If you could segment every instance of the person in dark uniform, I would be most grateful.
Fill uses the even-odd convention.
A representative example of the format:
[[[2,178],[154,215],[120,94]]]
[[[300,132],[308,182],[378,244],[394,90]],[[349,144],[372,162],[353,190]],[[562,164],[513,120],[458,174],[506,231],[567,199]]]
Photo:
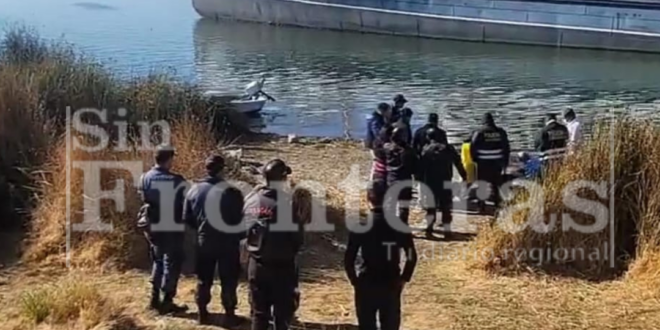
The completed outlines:
[[[143,200],[147,224],[141,226],[149,243],[152,262],[151,284],[152,284],[149,308],[158,311],[162,314],[177,313],[188,310],[186,306],[179,306],[173,302],[177,292],[177,287],[184,257],[184,230],[150,230],[154,225],[175,223],[179,225],[183,225],[182,215],[186,181],[181,175],[171,172],[175,154],[174,149],[168,146],[160,146],[155,153],[155,166],[142,175],[139,184],[139,192]],[[162,205],[161,201],[169,201],[171,196],[165,196],[170,193],[174,195],[174,205]],[[161,292],[164,297],[161,303]],[[161,213],[162,209],[167,212]]]
[[[447,136],[445,131],[438,127],[439,120],[439,116],[435,113],[431,113],[428,117],[427,123],[420,128],[415,131],[413,138],[413,147],[421,156],[422,149],[428,142],[426,139],[428,129],[433,128],[437,129],[438,139],[438,143],[448,144]]]
[[[378,157],[377,152],[381,150],[383,145],[390,139],[383,140],[383,138],[387,137],[386,133],[391,125],[390,121],[391,113],[391,108],[389,104],[385,103],[378,104],[377,110],[367,119],[367,135],[365,141],[365,147],[369,149],[373,160],[370,178],[372,178],[380,172],[383,172],[385,165],[383,159]]]
[[[399,330],[401,321],[401,295],[405,284],[411,280],[417,261],[417,254],[409,228],[404,232],[396,231],[387,221],[384,213],[383,202],[386,188],[384,182],[375,182],[369,193],[369,198],[371,205],[370,217],[372,222],[372,227],[365,232],[352,231],[349,236],[347,248],[344,260],[345,269],[349,280],[354,288],[356,312],[360,330],[377,330],[377,318],[380,322],[380,330]],[[400,267],[401,255],[403,249],[406,261],[402,272]],[[359,252],[362,258],[356,270],[356,260]]]
[[[493,117],[491,113],[485,113],[483,119],[483,126],[473,134],[470,147],[470,154],[477,167],[477,180],[488,185],[496,207],[499,206],[501,199],[499,192],[499,188],[502,184],[503,174],[509,164],[510,148],[508,137],[505,130],[495,125]],[[483,211],[485,207],[485,201],[480,199],[480,209]]]
[[[386,201],[387,205],[392,207],[398,205],[399,216],[402,221],[407,224],[409,216],[409,204],[412,199],[412,180],[417,168],[418,156],[409,144],[407,131],[403,127],[395,126],[391,135],[391,141],[384,145],[384,151],[386,162],[386,172],[387,170],[386,180],[388,188],[393,186],[400,182],[408,182],[408,184],[400,190],[396,201]]]
[[[548,114],[546,125],[542,128],[537,136],[535,143],[535,147],[536,151],[540,152],[540,158],[544,165],[551,161],[557,160],[563,158],[567,151],[567,146],[569,139],[569,133],[567,127],[557,122],[556,116],[553,114]]]
[[[392,113],[391,118],[391,122],[395,122],[399,120],[401,118],[402,114],[402,110],[404,109],[405,105],[408,101],[404,96],[403,94],[397,94],[393,99]]]
[[[237,289],[240,273],[240,240],[245,231],[233,232],[223,226],[239,227],[242,223],[243,195],[237,188],[230,186],[221,176],[225,164],[224,160],[219,154],[208,158],[205,163],[207,176],[193,186],[188,192],[184,206],[184,217],[187,224],[197,232],[196,258],[196,271],[198,279],[196,301],[199,310],[198,319],[199,323],[203,325],[210,323],[207,306],[211,299],[211,292],[216,270],[219,276],[221,284],[221,298],[225,313],[225,327],[231,327],[236,326],[240,320],[235,313],[237,306]]]
[[[277,159],[269,162],[265,165],[263,171],[267,184],[256,189],[246,197],[244,209],[245,221],[248,229],[246,242],[249,255],[248,268],[249,293],[252,312],[252,330],[268,330],[270,320],[274,321],[275,330],[285,330],[289,328],[296,306],[296,292],[298,277],[297,256],[303,244],[302,224],[293,211],[291,196],[282,190],[288,177],[292,170],[281,160]],[[291,228],[283,228],[272,229],[275,225],[291,224]]]
[[[441,142],[444,137],[438,128],[428,128],[425,140],[430,142],[423,149],[421,154],[418,178],[420,182],[426,185],[429,195],[423,196],[423,204],[427,212],[426,219],[427,223],[426,236],[433,236],[433,227],[436,221],[437,211],[441,211],[445,238],[450,240],[451,236],[452,209],[453,199],[452,189],[445,189],[445,183],[451,183],[453,176],[453,168],[456,167],[463,181],[467,181],[467,174],[463,166],[460,156],[453,146],[449,144]]]
[[[411,121],[413,114],[412,110],[409,108],[403,108],[400,113],[401,115],[399,119],[394,125],[400,127],[405,130],[407,137],[406,135],[406,140],[407,140],[409,144],[413,142],[413,137],[411,125]]]

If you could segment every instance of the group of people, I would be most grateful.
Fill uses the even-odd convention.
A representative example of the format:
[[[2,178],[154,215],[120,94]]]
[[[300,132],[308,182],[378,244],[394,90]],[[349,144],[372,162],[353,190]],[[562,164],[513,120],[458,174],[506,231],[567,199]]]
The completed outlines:
[[[144,204],[138,216],[138,227],[142,229],[149,244],[152,263],[150,308],[164,314],[183,312],[188,308],[174,303],[184,255],[184,225],[196,232],[195,269],[198,280],[195,299],[198,309],[198,322],[205,325],[211,322],[207,306],[211,299],[211,289],[217,272],[221,285],[221,302],[225,312],[224,327],[237,326],[242,321],[236,314],[238,285],[241,272],[241,250],[244,246],[248,254],[247,273],[253,330],[266,330],[272,322],[275,330],[288,329],[300,302],[298,257],[303,245],[303,224],[294,211],[292,198],[284,188],[292,169],[278,158],[265,163],[262,171],[265,181],[246,196],[223,179],[224,158],[216,154],[205,160],[206,176],[186,189],[185,178],[171,171],[175,154],[170,147],[160,147],[155,154],[155,165],[140,178],[139,188]],[[373,157],[371,183],[368,193],[371,215],[357,226],[368,226],[369,230],[351,230],[345,255],[345,270],[355,292],[355,306],[360,330],[371,330],[396,330],[400,328],[401,296],[404,286],[412,277],[418,259],[408,222],[410,202],[413,197],[412,180],[422,183],[429,189],[421,189],[422,204],[427,212],[427,234],[432,235],[437,213],[441,212],[445,235],[450,236],[452,189],[445,184],[452,181],[454,166],[465,181],[468,177],[463,159],[448,141],[446,132],[438,126],[438,114],[430,114],[427,123],[413,133],[410,124],[412,114],[403,95],[396,95],[393,105],[381,103],[369,119],[366,143]],[[481,128],[473,132],[469,140],[469,156],[476,165],[476,179],[490,184],[497,204],[499,200],[498,188],[509,160],[510,147],[506,131],[495,124],[493,115],[486,113]],[[536,147],[544,160],[555,159],[578,140],[580,134],[574,111],[565,112],[568,128],[558,123],[554,115],[549,117],[536,142]],[[163,195],[163,187],[177,187],[173,199]],[[293,223],[291,230],[273,230],[281,223]],[[162,229],[162,223],[177,223],[179,230]],[[391,198],[388,190],[400,184],[399,191]],[[399,221],[395,229],[388,217],[394,214]],[[289,207],[291,212],[277,212],[282,205]],[[406,264],[401,268],[402,256]]]
[[[221,302],[225,312],[224,326],[231,327],[238,325],[242,320],[236,315],[237,301],[237,289],[241,272],[241,250],[244,245],[248,253],[247,274],[249,285],[249,298],[252,310],[252,329],[267,330],[271,321],[275,323],[275,329],[287,329],[299,304],[297,256],[303,244],[302,222],[296,219],[296,212],[290,212],[291,218],[286,220],[296,224],[292,230],[282,231],[270,230],[278,221],[277,206],[291,204],[291,197],[284,193],[282,188],[292,170],[279,158],[266,163],[262,172],[267,184],[259,186],[246,196],[238,189],[227,183],[221,175],[225,166],[224,157],[217,155],[210,156],[205,162],[206,176],[185,190],[185,178],[171,171],[175,154],[172,148],[162,147],[155,152],[155,166],[141,177],[139,188],[144,204],[138,217],[138,227],[142,229],[149,244],[152,262],[150,309],[166,314],[185,312],[188,306],[173,303],[184,258],[184,229],[166,229],[157,226],[170,221],[180,227],[187,226],[196,232],[195,259],[195,270],[198,280],[195,299],[198,309],[198,323],[210,325],[211,321],[207,306],[211,299],[211,289],[217,272],[221,285]],[[176,186],[174,199],[163,196],[163,192]]]
[[[464,144],[465,153],[462,157],[449,142],[445,131],[438,126],[439,119],[436,113],[429,114],[427,123],[412,134],[410,122],[413,112],[405,106],[408,100],[400,94],[393,97],[394,104],[380,103],[367,121],[367,134],[364,145],[371,151],[373,162],[370,178],[373,186],[382,185],[388,189],[400,184],[405,186],[399,193],[396,201],[385,201],[388,208],[398,204],[398,213],[401,220],[407,224],[409,215],[409,203],[413,196],[411,179],[424,185],[420,188],[420,201],[427,214],[426,235],[432,235],[438,212],[442,213],[442,221],[446,238],[451,236],[451,207],[453,203],[452,182],[454,167],[464,181],[477,181],[488,186],[491,198],[496,208],[502,200],[498,189],[504,182],[509,164],[511,150],[507,131],[496,125],[492,113],[484,113],[482,126],[470,134]],[[576,148],[581,136],[580,125],[576,118],[574,110],[569,108],[563,113],[567,126],[558,122],[555,114],[548,114],[545,125],[539,132],[535,142],[536,158],[542,166],[564,156],[568,150]],[[485,208],[486,200],[479,200],[480,210]]]

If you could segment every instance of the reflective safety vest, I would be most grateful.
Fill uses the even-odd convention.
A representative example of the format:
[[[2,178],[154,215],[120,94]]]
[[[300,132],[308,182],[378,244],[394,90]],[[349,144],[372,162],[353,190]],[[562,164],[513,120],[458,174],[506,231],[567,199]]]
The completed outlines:
[[[539,156],[541,161],[544,162],[559,159],[564,158],[568,151],[568,148],[556,148],[554,149],[547,150],[545,151],[540,153]]]
[[[478,149],[476,150],[477,156],[477,160],[501,160],[504,158],[503,151],[502,149],[494,149],[490,150]]]

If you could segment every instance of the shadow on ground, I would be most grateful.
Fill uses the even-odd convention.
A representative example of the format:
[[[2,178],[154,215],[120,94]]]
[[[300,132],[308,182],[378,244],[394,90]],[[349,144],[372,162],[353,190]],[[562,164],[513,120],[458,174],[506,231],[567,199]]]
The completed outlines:
[[[290,327],[293,330],[299,329],[312,330],[359,330],[358,326],[351,324],[330,324],[311,322],[303,322],[299,320],[294,320]],[[210,321],[209,325],[217,327],[221,329],[244,330],[251,330],[251,319],[242,316],[240,325],[234,327],[228,328],[223,327],[224,318],[224,314],[220,313],[211,313]],[[177,315],[173,316],[181,318],[197,321],[198,313],[184,313],[186,314]]]

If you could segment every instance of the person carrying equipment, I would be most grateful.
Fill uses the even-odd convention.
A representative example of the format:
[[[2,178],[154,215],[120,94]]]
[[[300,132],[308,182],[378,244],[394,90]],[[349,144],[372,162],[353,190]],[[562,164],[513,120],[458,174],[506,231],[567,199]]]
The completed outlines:
[[[381,181],[375,181],[369,193],[371,228],[359,232],[352,230],[349,236],[344,259],[345,270],[348,278],[355,291],[355,306],[360,330],[377,330],[377,320],[379,320],[381,330],[399,330],[401,321],[401,297],[404,286],[411,280],[417,261],[417,254],[414,244],[412,234],[409,228],[404,232],[398,231],[387,222],[383,207],[383,200],[386,189],[385,183]],[[400,267],[401,255],[402,250],[405,256],[405,265],[402,272]],[[361,260],[356,268],[357,254],[361,254]]]
[[[549,114],[546,116],[547,120],[546,125],[539,131],[535,143],[535,150],[540,153],[540,159],[544,166],[547,167],[549,163],[562,159],[567,154],[567,145],[569,138],[569,133],[567,128],[563,125],[557,122],[555,114]]]
[[[429,128],[437,128],[438,130],[439,138],[438,142],[442,143],[447,144],[447,139],[446,132],[438,127],[439,120],[439,116],[435,113],[429,114],[427,123],[423,126],[415,131],[413,139],[413,147],[417,153],[421,155],[422,149],[428,142],[426,139],[426,133]]]
[[[421,190],[427,194],[422,197],[422,204],[425,208],[427,213],[426,218],[427,223],[426,236],[433,236],[433,227],[436,221],[438,209],[442,214],[442,220],[445,238],[451,239],[451,231],[453,195],[450,186],[453,176],[453,168],[456,167],[461,177],[464,181],[468,178],[458,153],[452,145],[439,142],[442,137],[437,128],[429,128],[426,133],[426,138],[429,142],[423,149],[420,161],[418,179],[421,183],[425,184],[427,189]]]
[[[235,227],[242,224],[243,195],[240,190],[228,184],[221,176],[226,162],[221,156],[216,155],[208,158],[205,162],[207,176],[192,186],[187,195],[184,207],[184,218],[186,222],[197,234],[196,250],[196,272],[198,279],[196,295],[196,302],[199,310],[198,319],[199,324],[204,325],[210,324],[207,306],[211,299],[211,292],[216,270],[219,276],[221,284],[221,298],[225,313],[224,327],[232,327],[238,325],[240,320],[235,313],[238,301],[237,296],[237,290],[240,273],[240,239],[244,234],[244,230],[233,233],[221,226],[225,225]]]
[[[296,308],[296,292],[298,277],[297,256],[303,244],[303,234],[302,225],[293,209],[291,195],[285,191],[286,182],[291,170],[281,159],[275,159],[265,165],[263,171],[267,185],[256,188],[246,199],[244,207],[245,221],[248,229],[246,243],[249,255],[248,264],[249,298],[252,310],[252,330],[268,330],[270,320],[274,320],[275,330],[288,330]]]
[[[510,152],[510,147],[508,137],[505,130],[495,125],[492,114],[489,112],[484,114],[482,127],[474,133],[471,140],[470,151],[471,158],[477,166],[477,180],[488,185],[490,191],[490,195],[497,208],[499,206],[501,199],[499,188],[502,184],[503,171],[508,167]],[[480,199],[480,209],[483,213],[485,209],[485,201]]]

